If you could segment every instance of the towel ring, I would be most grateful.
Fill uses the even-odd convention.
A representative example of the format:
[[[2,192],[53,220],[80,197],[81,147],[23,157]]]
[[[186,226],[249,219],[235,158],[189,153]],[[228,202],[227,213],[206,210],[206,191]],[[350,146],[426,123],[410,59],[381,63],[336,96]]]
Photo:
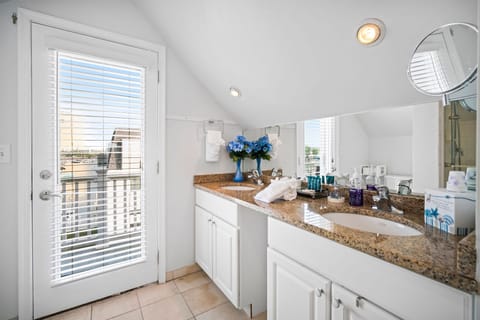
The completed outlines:
[[[280,126],[278,125],[274,126],[271,126],[265,127],[264,131],[266,136],[267,135],[270,133],[276,133],[280,138]],[[272,130],[275,130],[276,128],[276,132]]]

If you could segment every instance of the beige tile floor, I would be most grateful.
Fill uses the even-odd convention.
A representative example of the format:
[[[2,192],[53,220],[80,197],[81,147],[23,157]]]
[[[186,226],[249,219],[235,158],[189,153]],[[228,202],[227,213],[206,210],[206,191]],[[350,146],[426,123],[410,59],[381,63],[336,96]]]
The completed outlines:
[[[152,284],[128,292],[123,294],[111,297],[58,314],[48,318],[48,320],[105,320],[109,319],[120,320],[189,320],[193,319],[202,320],[246,320],[250,318],[242,311],[237,310],[203,272],[199,271],[163,284]],[[254,318],[256,320],[266,320],[266,312]]]

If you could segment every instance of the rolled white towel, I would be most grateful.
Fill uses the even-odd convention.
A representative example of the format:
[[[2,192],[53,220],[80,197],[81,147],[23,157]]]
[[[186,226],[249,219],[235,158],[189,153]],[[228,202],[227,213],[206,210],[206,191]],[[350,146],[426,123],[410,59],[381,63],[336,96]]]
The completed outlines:
[[[205,161],[208,162],[214,162],[219,161],[220,156],[220,152],[221,146],[225,145],[225,141],[222,138],[222,132],[220,131],[213,131],[209,130],[206,134],[206,137],[205,142],[206,140],[205,149]]]
[[[255,199],[264,202],[269,203],[274,201],[278,199],[291,200],[296,199],[296,180],[294,179],[287,178],[280,180],[272,180],[271,184],[266,188],[258,193],[255,197]]]
[[[272,146],[272,150],[270,151],[270,155],[272,160],[277,158],[278,157],[278,153],[279,147],[282,143],[280,139],[279,138],[278,134],[274,133],[269,133],[268,136],[269,141]]]

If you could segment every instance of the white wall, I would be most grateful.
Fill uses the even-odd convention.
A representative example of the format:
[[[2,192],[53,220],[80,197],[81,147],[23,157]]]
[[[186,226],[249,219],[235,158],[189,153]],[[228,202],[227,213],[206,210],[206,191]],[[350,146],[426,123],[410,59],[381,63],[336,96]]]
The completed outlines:
[[[413,192],[423,193],[426,188],[439,187],[439,173],[442,168],[442,164],[440,160],[440,114],[441,110],[438,103],[431,103],[429,104],[418,105],[413,108],[412,151],[412,173],[414,178],[413,185]]]
[[[167,235],[167,271],[173,270],[194,263],[194,214],[193,210],[194,198],[193,175],[204,173],[233,172],[235,168],[233,161],[228,157],[227,153],[222,151],[221,158],[218,163],[208,163],[204,161],[205,147],[205,139],[203,131],[203,122],[196,120],[207,119],[225,120],[223,140],[230,141],[243,130],[237,125],[233,125],[232,118],[221,109],[200,84],[169,50],[167,56],[167,134],[166,167],[167,175],[166,179],[167,219],[166,223]],[[188,120],[177,120],[182,118]]]
[[[349,174],[353,173],[353,169],[356,168],[360,171],[360,166],[369,163],[369,156],[368,152],[369,148],[369,143],[368,136],[361,123],[356,115],[346,115],[344,116],[340,116],[338,120],[337,136],[338,154],[336,157],[337,167],[337,171],[341,174]]]
[[[17,315],[17,230],[16,193],[17,185],[16,172],[17,166],[16,147],[16,102],[16,81],[17,77],[16,68],[16,27],[12,25],[9,16],[11,11],[15,9],[15,3],[7,2],[0,5],[0,98],[0,144],[12,144],[12,154],[10,164],[0,164],[0,213],[1,217],[0,230],[1,239],[0,244],[0,282],[2,289],[0,289],[0,319],[9,319]]]
[[[0,144],[12,144],[12,159],[10,164],[0,164],[0,211],[2,216],[0,250],[1,259],[0,266],[0,281],[2,288],[0,292],[0,319],[9,319],[17,316],[17,247],[16,166],[17,117],[16,98],[17,52],[16,27],[11,22],[10,16],[18,6],[92,26],[158,43],[163,43],[162,38],[157,31],[129,0],[66,0],[62,1],[50,0],[36,0],[0,2],[0,98]],[[198,122],[180,122],[168,119],[167,124],[167,226],[167,270],[193,263],[193,199],[192,176],[194,172],[210,172],[233,171],[233,166],[226,158],[218,165],[203,165],[197,144],[192,146],[198,126]],[[172,51],[167,50],[167,117],[171,115],[180,115],[184,117],[199,117],[232,120],[217,104],[177,58]],[[227,128],[227,133],[233,136],[234,132],[241,132],[240,128],[233,126]],[[178,160],[181,155],[182,163]]]
[[[278,150],[278,157],[269,161],[265,160],[262,160],[261,169],[283,169],[283,176],[295,176],[296,170],[296,128],[295,124],[289,124],[280,126],[280,138],[281,144]],[[255,140],[264,135],[265,135],[264,128],[248,129],[244,131],[244,134],[248,140]],[[249,171],[256,168],[256,160],[248,159],[245,161],[244,170]]]

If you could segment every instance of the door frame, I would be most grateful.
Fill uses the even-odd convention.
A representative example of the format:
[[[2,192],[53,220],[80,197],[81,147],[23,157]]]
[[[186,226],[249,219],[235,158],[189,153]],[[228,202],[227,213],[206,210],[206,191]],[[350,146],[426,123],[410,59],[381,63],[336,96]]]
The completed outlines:
[[[158,129],[159,134],[157,138],[159,155],[157,180],[159,187],[160,212],[158,214],[157,223],[158,279],[160,283],[165,282],[166,262],[165,205],[165,143],[166,139],[165,102],[166,60],[164,46],[146,41],[47,15],[22,8],[18,8],[17,41],[17,55],[18,59],[17,74],[17,101],[18,167],[17,176],[18,180],[17,195],[18,229],[18,319],[33,319],[33,240],[32,233],[33,229],[32,220],[33,207],[32,180],[32,97],[31,54],[31,26],[33,22],[51,27],[133,47],[155,52],[158,57],[159,80],[157,86]]]

